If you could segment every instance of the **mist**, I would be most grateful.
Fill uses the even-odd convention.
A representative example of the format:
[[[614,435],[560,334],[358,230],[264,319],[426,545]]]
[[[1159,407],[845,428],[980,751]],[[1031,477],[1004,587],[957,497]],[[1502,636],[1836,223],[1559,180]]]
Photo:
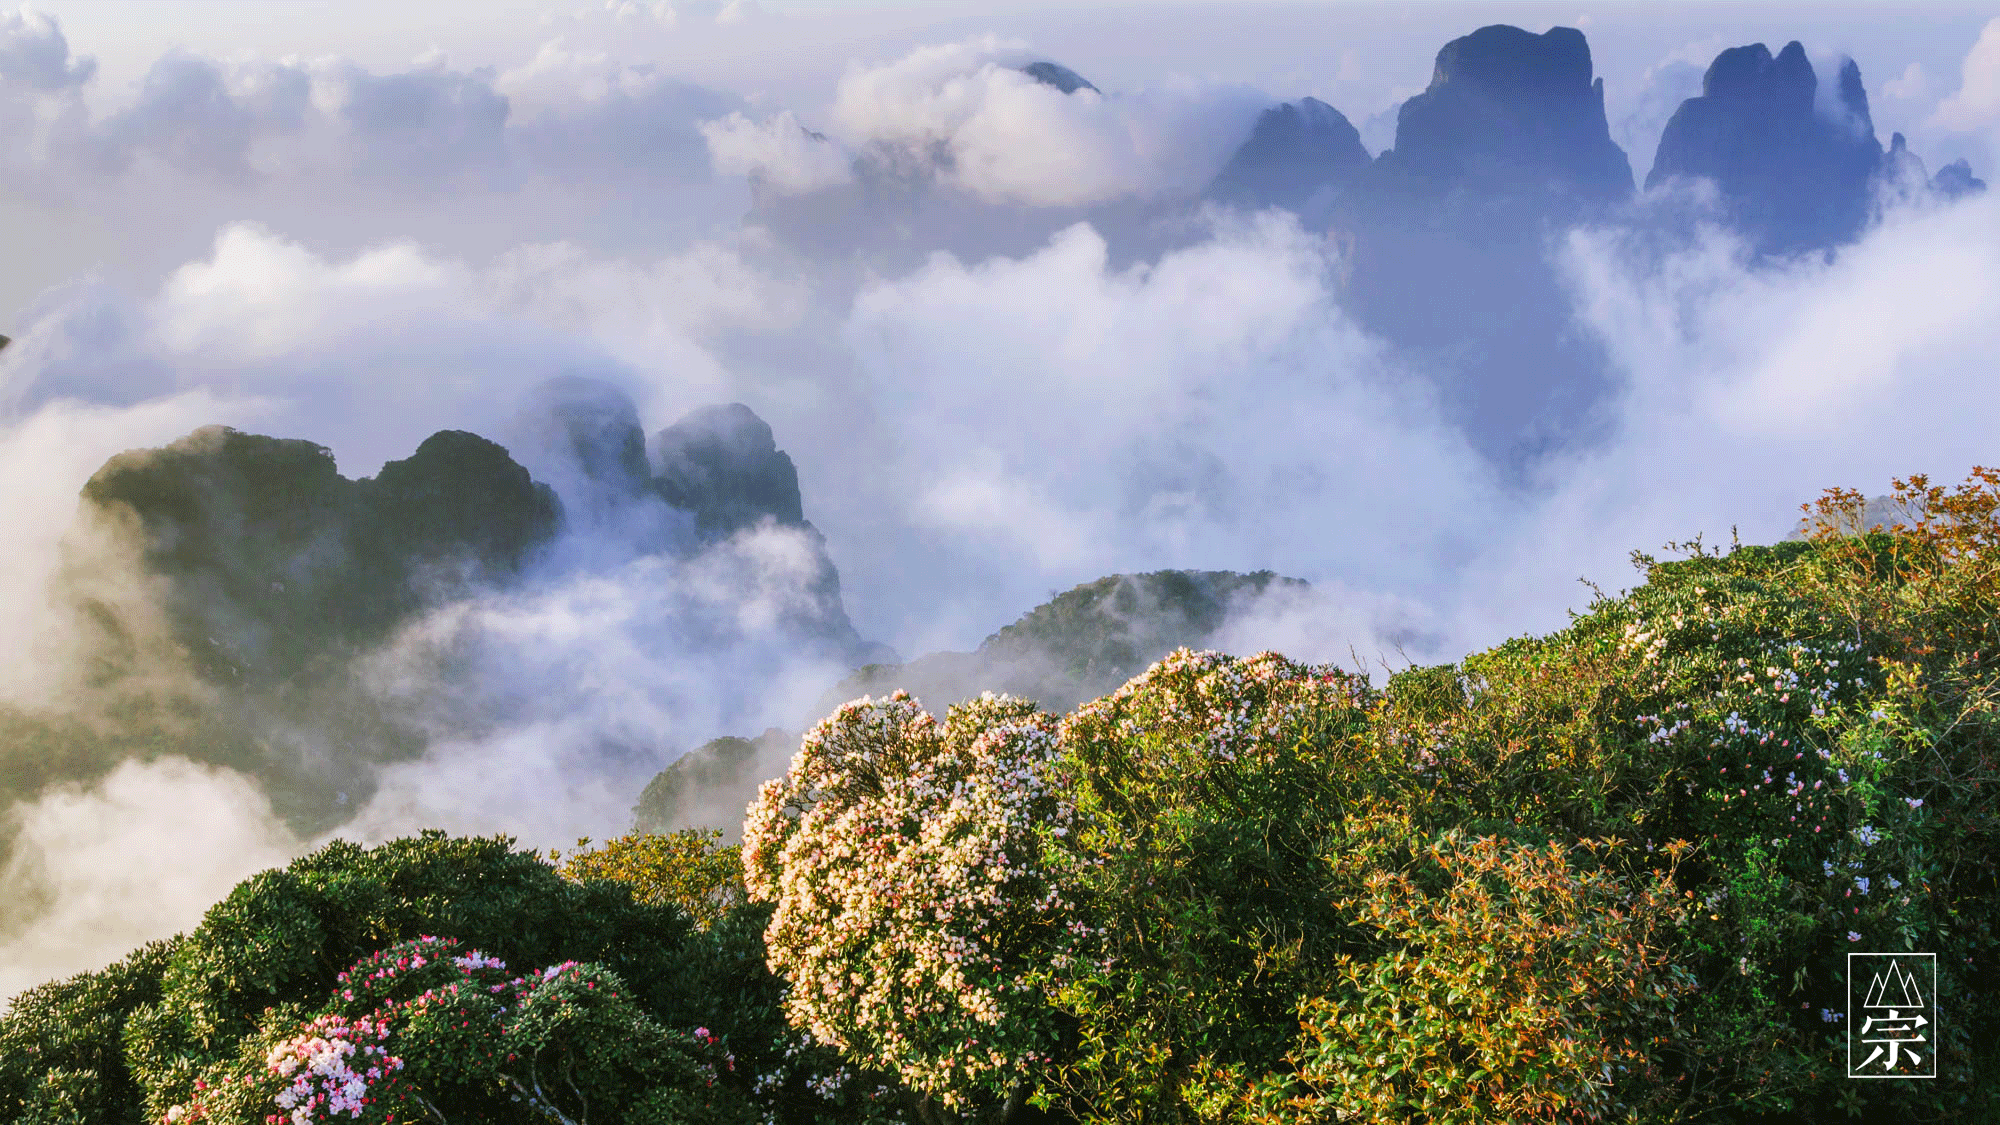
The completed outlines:
[[[1233,47],[1199,68],[1164,47],[1150,68],[1104,12],[870,17],[847,39],[781,6],[646,4],[408,61],[173,47],[100,65],[76,25],[27,10],[0,16],[0,118],[22,139],[1,162],[0,225],[20,246],[0,303],[16,307],[0,362],[0,710],[0,995],[101,964],[190,925],[237,880],[336,836],[373,842],[431,826],[551,847],[624,832],[647,779],[710,738],[809,727],[834,687],[861,665],[968,649],[1055,593],[1108,575],[1168,570],[1267,571],[1308,582],[1234,605],[1212,644],[1388,670],[1559,627],[1592,593],[1637,581],[1628,553],[1688,540],[1774,542],[1825,487],[1877,492],[1914,471],[1947,481],[1992,458],[1997,388],[1977,374],[2000,346],[2000,198],[1876,186],[1854,238],[1813,252],[1769,253],[1701,181],[1645,186],[1661,133],[1723,47],[1805,38],[1823,89],[1854,50],[1884,137],[1893,124],[1933,172],[1955,158],[1990,177],[2000,129],[2000,22],[1966,22],[1877,60],[1806,11],[1646,21],[1607,11],[1597,60],[1607,129],[1635,173],[1631,197],[1562,213],[1521,243],[1581,374],[1567,383],[1507,349],[1400,337],[1354,288],[1373,266],[1340,231],[1342,200],[1245,209],[1208,192],[1269,109],[1313,94],[1342,111],[1377,158],[1444,41],[1515,14],[1453,8],[1431,23],[1323,13],[1329,42],[1306,71]],[[374,541],[359,515],[302,529],[287,572],[171,570],[153,528],[86,493],[116,454],[175,447],[210,425],[324,448],[328,513],[370,511],[442,430],[496,441],[549,507],[500,566],[411,565],[393,604],[339,584]],[[306,590],[360,622],[289,665],[285,638]],[[719,448],[760,492],[734,507],[700,498]],[[216,487],[215,540],[260,524]],[[1441,318],[1506,324],[1508,293]],[[1282,30],[1314,16],[1251,6]],[[704,42],[741,72],[689,62]]]

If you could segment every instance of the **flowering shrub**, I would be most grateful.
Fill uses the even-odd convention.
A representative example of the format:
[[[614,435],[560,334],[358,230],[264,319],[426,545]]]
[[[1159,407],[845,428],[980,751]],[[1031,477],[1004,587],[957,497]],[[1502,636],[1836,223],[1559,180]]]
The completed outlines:
[[[940,724],[905,693],[846,704],[807,735],[787,775],[764,785],[745,822],[744,877],[751,898],[776,904],[766,935],[770,967],[790,982],[785,1011],[813,1040],[890,1070],[951,1107],[1006,1100],[1054,1047],[1055,1025],[1028,973],[1074,948],[1067,903],[1042,870],[1044,841],[1066,832],[1072,810],[1049,784],[1056,749],[1055,720],[1023,701],[991,696],[952,708]]]
[[[540,1120],[567,1125],[587,1121],[591,1113],[659,1123],[748,1121],[752,1115],[734,1087],[723,1081],[734,1060],[706,1028],[691,1039],[669,1034],[638,1008],[622,980],[601,966],[568,961],[534,972],[510,976],[503,961],[449,939],[423,937],[377,952],[339,975],[329,1010],[284,1030],[287,1013],[273,1011],[265,1033],[230,1056],[199,1068],[186,1099],[167,1107],[159,1119],[174,1125],[197,1121],[251,1125],[302,1125],[343,1120],[379,1125],[418,1120]]]
[[[572,881],[613,880],[631,887],[638,901],[681,908],[705,930],[743,899],[740,847],[723,844],[720,830],[686,829],[664,834],[636,833],[619,837],[592,848],[588,839],[578,840],[579,848],[566,857],[550,855],[561,876]]]

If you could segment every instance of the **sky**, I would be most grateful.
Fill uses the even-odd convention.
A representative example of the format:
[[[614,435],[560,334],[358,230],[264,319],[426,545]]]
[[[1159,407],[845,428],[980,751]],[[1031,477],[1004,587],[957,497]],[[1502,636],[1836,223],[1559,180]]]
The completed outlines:
[[[1877,492],[1911,471],[1949,480],[1995,458],[1990,357],[2000,353],[2000,201],[1882,201],[1878,222],[1839,255],[1760,263],[1716,224],[1665,244],[1644,234],[1672,192],[1644,195],[1627,218],[1563,231],[1545,249],[1578,330],[1602,348],[1613,384],[1595,428],[1515,474],[1500,472],[1454,424],[1425,363],[1371,335],[1342,303],[1340,250],[1286,214],[1201,211],[1188,204],[1270,105],[1315,95],[1348,115],[1372,154],[1394,144],[1395,107],[1426,85],[1439,46],[1486,23],[1581,27],[1605,86],[1607,121],[1643,183],[1661,127],[1721,48],[1801,39],[1823,74],[1844,53],[1860,63],[1881,140],[1900,130],[1932,170],[1961,157],[1989,181],[2000,171],[2000,19],[1975,4],[911,3],[138,0],[47,0],[0,13],[0,245],[0,333],[0,620],[0,707],[95,722],[76,687],[88,654],[57,605],[81,558],[138,604],[151,595],[115,535],[78,517],[77,490],[108,457],[216,423],[328,445],[349,477],[371,474],[441,428],[506,437],[530,391],[556,374],[602,379],[628,392],[648,433],[708,403],[748,403],[789,453],[855,627],[906,656],[971,646],[1055,592],[1106,574],[1167,568],[1270,569],[1314,582],[1315,600],[1244,608],[1230,644],[1325,660],[1436,661],[1564,622],[1591,594],[1637,581],[1627,554],[1693,538],[1772,542],[1826,486]],[[603,528],[579,528],[525,588],[474,595],[423,617],[358,664],[358,683],[432,732],[429,752],[383,771],[340,831],[370,840],[432,824],[549,844],[616,833],[650,773],[707,737],[800,727],[843,668],[800,656],[786,622],[820,544],[802,534],[754,534],[692,559],[662,562]],[[1,816],[0,900],[40,904],[0,919],[0,996],[186,926],[238,879],[318,843],[275,813],[260,779],[215,763],[133,755],[49,790],[17,794]],[[925,185],[906,209],[858,200],[856,157],[906,162]],[[1103,96],[1067,99],[1010,69],[1035,58],[1073,67]],[[603,754],[606,740],[653,748],[639,757]]]

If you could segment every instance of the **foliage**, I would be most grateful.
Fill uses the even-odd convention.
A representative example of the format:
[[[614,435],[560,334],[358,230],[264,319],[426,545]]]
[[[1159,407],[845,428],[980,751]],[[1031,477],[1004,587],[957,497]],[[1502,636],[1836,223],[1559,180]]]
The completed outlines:
[[[1092,937],[1082,957],[1050,966],[1037,979],[1074,1029],[1066,1056],[1047,1073],[1042,1094],[1093,1120],[1148,1121],[1165,1108],[1213,1100],[1235,1080],[1279,1067],[1298,1031],[1297,1004],[1332,986],[1337,953],[1357,937],[1325,890],[1325,850],[1344,813],[1343,790],[1362,770],[1337,735],[1358,718],[1364,682],[1327,668],[1301,665],[1267,653],[1248,661],[1183,650],[1063,721],[1058,769],[1076,804],[1076,830],[1049,859],[1066,897],[1078,905],[1075,925]]]
[[[720,1080],[735,1062],[703,1027],[683,1036],[672,1035],[638,1009],[625,983],[600,965],[568,962],[513,976],[502,961],[449,939],[425,937],[382,950],[342,973],[315,1016],[302,1020],[272,1012],[262,1033],[245,1041],[234,1055],[201,1069],[187,1102],[167,1107],[164,1121],[252,1124],[283,1119],[299,1125],[342,1117],[367,1124],[400,1121],[546,1121],[564,1125],[599,1120],[687,1123],[749,1121],[751,1111],[739,1093]]]
[[[1179,653],[1067,719],[1034,759],[1045,802],[989,824],[1039,865],[1014,905],[1051,904],[1039,934],[1074,935],[1072,947],[1025,943],[1033,962],[981,1037],[1057,1033],[1045,1059],[1014,1058],[1038,1099],[1087,1120],[1817,1120],[1841,1111],[1916,1122],[2000,1116],[2000,840],[1992,789],[1999,781],[2000,475],[1982,469],[1957,490],[1899,481],[1899,531],[1844,537],[1863,517],[1858,495],[1831,493],[1810,541],[1716,552],[1688,543],[1679,562],[1636,556],[1647,582],[1625,595],[1601,597],[1563,630],[1392,677],[1385,689],[1278,659]],[[801,991],[790,1011],[804,1026],[860,996],[942,992],[950,979],[929,962],[882,960],[897,939],[882,898],[909,885],[906,849],[952,801],[909,802],[941,739],[907,700],[844,707],[758,811],[766,843],[750,848],[752,893],[776,902],[773,965]],[[1844,1076],[1847,952],[1932,951],[1950,1016],[1936,1030],[1937,1082],[1857,1083]],[[925,1026],[884,1007],[865,1033],[829,1035],[860,1061],[883,1062]],[[904,927],[938,929],[946,914],[922,899]],[[986,898],[965,918],[1003,917],[1006,903]],[[953,774],[954,794],[999,781]],[[982,730],[968,712],[953,735],[972,742]]]
[[[625,1068],[597,1080],[600,1091],[645,1078],[651,1090],[675,1083],[648,1075],[680,1054],[713,1072],[717,1093],[700,1104],[721,1113],[734,1103],[759,1120],[792,1124],[898,1119],[898,1092],[821,1048],[802,1048],[779,1012],[782,985],[763,965],[763,907],[737,906],[700,933],[674,905],[635,901],[630,886],[613,880],[568,881],[533,853],[515,851],[505,839],[454,839],[430,833],[367,850],[343,842],[243,883],[190,934],[143,949],[116,966],[28,991],[0,1021],[0,1120],[50,1122],[163,1121],[170,1110],[258,1122],[276,1109],[270,1054],[323,1017],[391,1025],[395,1035],[377,1044],[407,1064],[397,1075],[448,1089],[461,1106],[513,1079],[530,1089],[565,1067],[559,1060],[526,1072],[466,1069],[489,1050],[526,1059],[579,1058]],[[449,957],[363,985],[382,963],[408,957],[407,942],[438,941],[504,964],[572,967],[539,987],[510,976],[485,981],[487,1011],[481,1021],[408,1009],[416,994],[462,982]],[[720,1119],[634,1093],[634,1108],[693,1120]],[[520,1108],[507,1096],[488,1107],[503,1120]],[[687,885],[717,874],[713,850]]]
[[[83,1125],[127,1118],[139,1100],[139,1090],[124,1062],[122,1036],[129,1013],[160,998],[160,974],[179,942],[171,940],[148,944],[103,970],[37,986],[13,998],[11,1006],[0,1018],[0,1120],[47,1125]]]
[[[1667,948],[1665,931],[1683,913],[1670,878],[1648,880],[1637,889],[1599,864],[1609,846],[1591,840],[1572,850],[1554,843],[1539,847],[1448,831],[1414,847],[1406,825],[1386,821],[1358,835],[1375,838],[1343,855],[1342,862],[1367,871],[1355,912],[1393,951],[1380,956],[1341,955],[1337,990],[1303,1003],[1306,1038],[1295,1077],[1262,1090],[1257,1121],[1277,1123],[1316,1121],[1458,1123],[1627,1118],[1658,1080],[1651,1058],[1669,1029],[1675,999],[1690,982]]]
[[[588,838],[578,840],[578,849],[566,857],[552,853],[550,858],[563,878],[580,883],[590,880],[610,880],[630,886],[634,899],[645,904],[674,906],[688,914],[701,929],[708,929],[743,899],[741,846],[723,844],[720,830],[685,829],[670,833],[635,833],[613,839],[593,849]]]
[[[765,785],[745,827],[740,902],[716,836],[630,837],[551,866],[502,842],[422,837],[368,851],[342,844],[245,883],[191,934],[101,972],[29,992],[0,1023],[0,1117],[62,1122],[236,1114],[279,1096],[274,1063],[338,1053],[368,1115],[422,1092],[490,1121],[595,1104],[633,1121],[748,1116],[790,1123],[1020,1117],[1024,1100],[1092,1122],[1810,1122],[1842,1114],[1912,1123],[2000,1119],[2000,474],[1981,469],[1956,489],[1897,482],[1898,530],[1843,536],[1866,516],[1858,494],[1829,493],[1808,541],[1637,560],[1646,580],[1545,637],[1516,639],[1450,665],[1403,670],[1381,688],[1328,667],[1180,651],[1061,721],[1018,699],[988,696],[934,719],[905,694],[846,704],[808,735],[786,776]],[[1936,1082],[1850,1082],[1844,1072],[1848,952],[1934,952],[1943,1011],[1935,1032]],[[447,959],[403,971],[401,946],[430,933],[463,941]],[[399,969],[379,984],[337,980],[341,966],[381,949]],[[457,962],[474,950],[547,976]]]

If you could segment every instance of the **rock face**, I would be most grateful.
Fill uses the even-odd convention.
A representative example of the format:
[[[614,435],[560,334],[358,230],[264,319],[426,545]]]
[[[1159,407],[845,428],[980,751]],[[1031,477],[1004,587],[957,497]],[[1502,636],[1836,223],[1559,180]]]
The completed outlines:
[[[1309,96],[1296,103],[1285,103],[1261,114],[1249,140],[1242,145],[1208,189],[1208,196],[1220,202],[1245,207],[1279,206],[1304,214],[1317,196],[1330,196],[1371,162],[1354,126],[1337,109]]]
[[[1439,51],[1429,88],[1405,102],[1399,111],[1396,144],[1382,162],[1405,175],[1443,187],[1543,196],[1546,210],[1569,198],[1596,205],[1625,198],[1634,187],[1628,160],[1610,136],[1604,108],[1602,79],[1594,79],[1590,50],[1580,30],[1557,27],[1539,36],[1512,26],[1494,24],[1452,41]]]
[[[1502,470],[1520,470],[1545,448],[1586,437],[1609,383],[1601,348],[1574,323],[1571,302],[1549,259],[1550,247],[1568,225],[1609,214],[1633,190],[1629,163],[1610,135],[1587,43],[1575,29],[1555,28],[1539,36],[1515,27],[1493,25],[1453,41],[1439,52],[1430,86],[1400,107],[1395,146],[1355,176],[1332,210],[1326,225],[1345,250],[1344,304],[1366,328],[1396,345],[1435,381],[1448,416]]]
[[[1647,185],[1650,189],[1676,177],[1702,177],[1715,182],[1732,221],[1762,254],[1783,254],[1838,245],[1856,237],[1870,217],[1873,184],[1885,160],[1875,134],[1858,66],[1849,60],[1841,67],[1830,111],[1818,106],[1818,78],[1800,43],[1792,41],[1774,57],[1763,43],[1728,49],[1717,56],[1704,77],[1702,94],[1683,103],[1664,129]]]
[[[556,500],[498,445],[470,433],[448,430],[432,436],[408,459],[387,463],[376,477],[351,481],[339,474],[330,451],[310,442],[265,437],[209,426],[161,449],[125,453],[111,459],[85,486],[81,500],[100,517],[125,524],[136,537],[144,570],[166,581],[164,601],[172,632],[206,676],[227,682],[284,680],[314,661],[376,640],[402,616],[471,582],[501,581],[516,574],[557,532]]]
[[[734,403],[697,409],[654,436],[651,453],[658,468],[655,487],[670,504],[693,512],[704,535],[728,535],[770,517],[782,526],[805,526],[797,472],[789,456],[777,448],[772,428],[745,405]]]

